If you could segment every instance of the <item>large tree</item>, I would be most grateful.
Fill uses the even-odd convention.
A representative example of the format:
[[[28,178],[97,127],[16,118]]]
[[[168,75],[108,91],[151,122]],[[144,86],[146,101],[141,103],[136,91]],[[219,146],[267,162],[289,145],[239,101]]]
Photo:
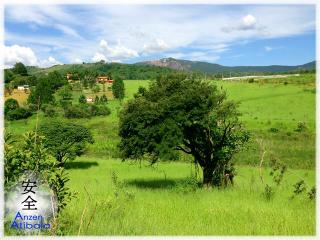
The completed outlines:
[[[65,165],[66,161],[74,160],[76,156],[79,156],[83,154],[86,144],[87,143],[93,143],[94,141],[90,131],[85,127],[81,125],[62,121],[55,120],[51,120],[42,124],[39,129],[41,135],[46,136],[44,141],[45,147],[49,149],[50,153],[55,157],[58,162],[58,165],[62,167]]]
[[[236,103],[226,99],[226,93],[218,88],[210,82],[197,79],[193,76],[189,76],[182,74],[161,76],[155,81],[151,83],[148,90],[139,91],[135,98],[127,103],[120,115],[119,134],[121,138],[119,148],[124,158],[139,159],[145,157],[150,159],[152,163],[164,158],[173,158],[174,154],[177,150],[192,155],[195,163],[200,165],[203,171],[203,184],[208,186],[221,184],[227,170],[230,171],[230,166],[232,157],[249,138],[248,133],[244,130],[240,121]]]

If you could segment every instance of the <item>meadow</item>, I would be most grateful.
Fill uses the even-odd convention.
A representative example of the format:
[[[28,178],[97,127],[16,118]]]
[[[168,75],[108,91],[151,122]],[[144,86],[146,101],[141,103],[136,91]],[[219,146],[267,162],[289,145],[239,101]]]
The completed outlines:
[[[180,162],[162,162],[152,166],[145,162],[139,163],[127,161],[123,162],[117,158],[117,146],[119,139],[117,132],[118,116],[122,103],[116,100],[110,100],[108,104],[112,113],[105,117],[94,117],[90,119],[69,120],[85,125],[92,131],[95,141],[94,145],[89,145],[85,154],[67,165],[70,179],[69,185],[72,190],[78,192],[77,198],[73,199],[62,213],[58,234],[71,235],[315,235],[315,201],[309,200],[305,191],[292,199],[295,183],[303,178],[309,188],[315,185],[315,84],[309,81],[304,84],[288,79],[289,83],[277,82],[235,82],[217,81],[216,84],[226,90],[229,98],[239,102],[239,109],[242,114],[241,118],[252,136],[246,148],[234,157],[237,173],[234,186],[223,189],[200,189],[195,179],[201,180],[201,171],[197,172],[189,156],[181,156]],[[36,115],[28,119],[4,123],[6,130],[12,132],[17,139],[25,132],[36,127]],[[270,159],[276,159],[287,166],[288,170],[284,175],[283,182],[278,186],[271,180],[269,164]],[[149,81],[143,80],[125,80],[126,96],[124,102],[133,97],[139,86],[147,86]],[[260,170],[261,153],[266,151],[264,162]],[[272,192],[266,192],[266,183],[272,187]],[[81,93],[74,91],[74,102]],[[45,117],[40,113],[39,118],[40,123]]]

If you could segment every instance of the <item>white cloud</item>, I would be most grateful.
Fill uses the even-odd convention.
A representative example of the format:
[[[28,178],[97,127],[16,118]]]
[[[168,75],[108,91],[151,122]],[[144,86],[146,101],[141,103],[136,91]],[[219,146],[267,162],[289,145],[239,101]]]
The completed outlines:
[[[50,67],[56,65],[61,65],[62,63],[51,56],[47,59],[42,60],[39,62],[39,66],[42,67]]]
[[[256,18],[250,14],[247,15],[242,18],[242,19],[244,26],[251,27],[253,27],[256,23]]]
[[[77,24],[76,18],[70,14],[64,11],[63,8],[57,5],[17,5],[13,6],[6,7],[6,17],[8,20],[23,23],[30,23],[34,25],[30,25],[34,31],[37,30],[37,26],[48,27],[52,27],[58,30],[67,35],[74,37],[80,37],[76,30],[71,27],[66,25],[66,23]]]
[[[7,67],[11,67],[16,63],[21,61],[24,65],[31,66],[49,67],[55,65],[62,64],[62,63],[51,56],[47,57],[49,59],[39,60],[33,50],[29,47],[22,46],[18,45],[14,45],[10,46],[4,46],[4,64],[7,69]]]
[[[132,49],[130,49],[122,45],[120,41],[114,46],[112,47],[110,47],[107,41],[103,40],[101,40],[99,45],[102,52],[105,57],[112,60],[117,60],[128,59],[133,57],[137,57],[139,56],[138,52]]]
[[[6,66],[12,66],[17,62],[21,62],[25,64],[25,65],[34,66],[38,64],[38,62],[37,58],[35,54],[31,48],[17,45],[13,45],[11,46],[5,46],[4,49],[4,62]]]
[[[106,62],[108,62],[108,61],[105,55],[101,53],[98,52],[96,53],[95,54],[92,58],[93,63],[94,62],[98,62],[102,60]]]
[[[148,44],[144,44],[143,49],[143,53],[148,53],[146,54],[153,53],[166,50],[170,47],[168,45],[164,40],[160,39],[154,39],[156,40]]]
[[[209,52],[213,59],[217,59],[217,54],[230,50],[240,42],[251,42],[257,39],[266,39],[286,37],[301,35],[315,31],[315,8],[310,5],[231,5],[227,7],[216,5],[172,5],[168,12],[168,6],[160,5],[83,5],[79,6],[65,5],[34,5],[30,6],[14,5],[7,5],[5,9],[5,22],[22,23],[26,25],[34,24],[33,29],[37,34],[31,31],[23,32],[12,28],[10,24],[6,24],[5,32],[6,42],[31,47],[45,59],[48,55],[57,56],[67,62],[73,62],[76,57],[88,62],[93,58],[104,58],[110,61],[124,61],[134,58],[138,58],[141,54],[153,54],[158,57],[162,53],[174,52],[178,53],[181,49],[194,52],[198,51]],[[44,58],[39,47],[49,47],[53,51],[46,53]],[[43,28],[47,30],[44,35],[40,35]],[[98,46],[97,39],[103,39]],[[117,39],[121,39],[121,43],[117,43]],[[99,54],[93,56],[93,52]]]

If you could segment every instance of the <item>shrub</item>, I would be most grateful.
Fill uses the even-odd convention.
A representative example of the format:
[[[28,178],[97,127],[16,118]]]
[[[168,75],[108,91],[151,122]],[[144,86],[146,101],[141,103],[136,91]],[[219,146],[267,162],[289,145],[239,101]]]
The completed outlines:
[[[5,118],[8,120],[14,120],[25,119],[31,116],[32,114],[32,112],[24,108],[18,108],[16,109],[15,109],[6,113]]]
[[[8,112],[16,109],[19,108],[19,105],[17,100],[15,99],[9,98],[11,99],[7,99],[5,102],[5,115]]]
[[[103,95],[102,95],[100,99],[100,103],[107,103],[108,101],[108,100],[105,94]]]
[[[88,118],[90,117],[90,113],[87,111],[85,110],[88,108],[78,105],[71,106],[73,105],[69,106],[68,105],[65,109],[64,107],[64,116],[67,118]]]
[[[271,186],[270,186],[267,184],[266,183],[265,189],[263,195],[266,200],[269,201],[273,198],[275,192],[274,191]]]
[[[279,129],[273,127],[269,129],[270,132],[275,133],[279,132]]]
[[[254,83],[254,79],[252,78],[248,80],[248,83]]]
[[[90,108],[89,109],[91,116],[105,116],[110,114],[111,112],[109,108],[105,105],[92,105],[88,107]]]
[[[79,103],[85,104],[86,103],[86,99],[85,95],[82,94],[79,98]]]
[[[59,103],[62,108],[64,108],[72,105],[72,101],[71,100],[61,99],[60,99]]]
[[[298,122],[297,127],[295,130],[297,132],[303,132],[307,130],[307,127],[305,122]]]
[[[45,116],[48,117],[54,117],[56,114],[56,108],[52,105],[47,105],[41,109],[43,110]]]

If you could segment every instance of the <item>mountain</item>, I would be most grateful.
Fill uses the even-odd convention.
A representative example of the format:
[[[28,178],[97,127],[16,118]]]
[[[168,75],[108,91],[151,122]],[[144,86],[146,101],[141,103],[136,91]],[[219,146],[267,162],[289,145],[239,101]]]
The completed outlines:
[[[147,61],[135,63],[138,65],[148,65],[161,67],[165,67],[177,70],[186,71],[198,71],[203,73],[214,74],[225,72],[227,73],[232,72],[246,72],[250,73],[255,72],[263,72],[276,73],[293,71],[304,70],[311,70],[315,69],[315,61],[310,62],[302,65],[292,66],[273,65],[267,66],[225,66],[211,63],[196,61],[183,60],[171,58],[163,58],[163,59],[152,61]]]

